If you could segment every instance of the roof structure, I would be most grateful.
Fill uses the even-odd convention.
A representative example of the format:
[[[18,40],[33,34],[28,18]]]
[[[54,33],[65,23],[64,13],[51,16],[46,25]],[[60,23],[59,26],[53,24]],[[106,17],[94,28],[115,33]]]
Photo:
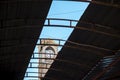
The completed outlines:
[[[44,23],[45,20],[51,4],[52,0],[4,0],[0,1],[0,75],[2,79],[7,80],[8,77],[10,80],[23,80],[29,61],[32,55],[40,33],[43,27]]]
[[[61,50],[58,54],[56,58],[43,79],[41,80],[120,80],[120,68],[119,70],[120,62],[120,57],[119,59],[120,51],[120,26],[119,28],[120,22],[120,1],[118,0],[73,0],[75,1],[79,1],[90,2],[90,3],[88,7],[77,24],[72,33]],[[28,64],[34,50],[37,40],[42,29],[48,12],[51,4],[52,0],[2,0],[4,1],[0,1],[0,76],[6,80],[7,80],[8,77],[10,80],[23,80]]]
[[[84,78],[91,70],[103,57],[108,56],[114,55],[117,53],[119,53],[120,45],[120,26],[119,28],[120,22],[119,24],[120,18],[120,8],[112,5],[108,5],[108,4],[112,4],[107,0],[103,0],[105,1],[99,0],[93,0],[88,7],[81,18],[76,26],[76,27],[70,36],[68,40],[69,41],[77,43],[78,44],[69,43],[71,42],[66,42],[65,45],[59,53],[55,61],[52,65],[48,72],[43,80],[107,80],[104,78],[97,79],[99,78],[94,79],[95,76],[99,75],[99,73],[97,74],[98,75],[94,74],[93,78],[84,79]],[[109,75],[104,76],[108,78],[108,80],[111,80]],[[119,78],[115,78],[115,80],[119,80],[120,76],[119,74]],[[116,0],[117,5],[120,5],[118,1]],[[95,1],[100,1],[100,3],[95,3]],[[120,70],[118,69],[117,69],[119,73]],[[117,74],[117,72],[114,73]],[[101,77],[100,75],[99,77]]]

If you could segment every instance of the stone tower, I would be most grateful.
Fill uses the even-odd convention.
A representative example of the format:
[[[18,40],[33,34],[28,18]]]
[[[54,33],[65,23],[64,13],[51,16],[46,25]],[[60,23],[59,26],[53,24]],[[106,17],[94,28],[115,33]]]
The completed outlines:
[[[58,52],[58,46],[53,46],[50,44],[56,44],[54,40],[41,40],[41,42],[39,42],[43,45],[38,46],[39,54],[39,59],[40,57],[39,62],[39,70],[38,68],[39,75],[38,75],[40,78],[40,80],[45,76],[45,74],[48,70],[56,57]],[[48,44],[50,45],[47,45]]]

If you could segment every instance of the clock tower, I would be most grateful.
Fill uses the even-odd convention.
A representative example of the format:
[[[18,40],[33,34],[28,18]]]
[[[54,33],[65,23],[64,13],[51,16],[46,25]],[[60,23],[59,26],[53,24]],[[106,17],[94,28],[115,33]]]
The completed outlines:
[[[56,44],[54,40],[50,40],[46,39],[47,40],[44,39],[43,41],[42,39],[40,43],[42,44],[39,46],[38,45],[39,55],[39,66],[37,67],[39,67],[38,71],[39,75],[38,75],[40,78],[40,80],[43,78],[50,67],[57,55],[58,51],[58,46],[54,46],[52,45]]]

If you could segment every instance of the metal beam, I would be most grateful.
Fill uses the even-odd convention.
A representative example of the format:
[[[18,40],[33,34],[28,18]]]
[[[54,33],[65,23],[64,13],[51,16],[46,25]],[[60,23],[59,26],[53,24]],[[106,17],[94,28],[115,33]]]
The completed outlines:
[[[113,28],[111,28],[107,26],[107,27],[103,25],[98,24],[94,24],[90,22],[83,21],[79,21],[82,23],[88,24],[92,26],[91,28],[80,26],[75,27],[75,26],[70,24],[73,22],[79,22],[77,20],[64,19],[54,18],[47,18],[46,21],[48,20],[49,21],[45,24],[43,25],[46,27],[62,27],[73,28],[77,29],[90,31],[102,34],[109,36],[111,36],[115,37],[120,38],[119,34],[113,34],[113,32],[111,33],[109,32],[109,33],[99,30],[96,29],[96,27],[99,28],[109,29],[108,30],[108,32],[110,28],[111,29]],[[61,21],[67,21],[70,23],[68,25],[60,24],[52,24],[51,22],[52,20]],[[115,31],[114,31],[115,33],[117,32]],[[95,25],[96,25],[97,26],[95,26]]]
[[[72,76],[68,75],[72,73],[68,73],[61,69],[52,68],[48,68],[48,70],[51,70],[56,72],[60,72],[69,77],[70,77]],[[26,76],[24,77],[33,77],[28,75],[30,74],[28,73],[34,73],[41,74],[45,74],[47,73],[35,72],[28,72],[30,71],[26,72]],[[35,68],[42,68],[40,67],[32,67]],[[38,76],[32,76],[35,77],[40,77]],[[47,68],[46,67],[46,69],[47,69]],[[42,78],[42,77],[41,76],[41,78]],[[43,78],[44,78],[44,77],[43,76]]]
[[[99,52],[95,53],[97,52],[93,50],[96,48],[90,49],[88,49],[92,47],[88,47],[88,48],[83,46],[79,47],[81,46],[73,46],[63,45],[63,47],[74,49],[80,50],[88,52],[93,52],[93,54],[100,55],[100,56],[104,56],[106,55],[100,52]],[[108,50],[110,49],[106,50],[108,49],[102,51],[104,51],[110,52],[109,56],[110,55],[111,55],[116,51],[112,50]],[[57,46],[59,45],[49,44],[45,44],[45,45],[49,46],[47,45],[52,46]],[[97,50],[101,50],[103,49],[99,49]],[[61,46],[61,45],[60,44],[60,46]]]
[[[67,48],[80,50],[81,52],[81,50],[87,52],[94,52],[92,53],[100,56],[106,56],[106,55],[100,52],[95,53],[97,52],[95,51],[93,50],[100,50],[108,52],[110,56],[111,55],[114,54],[115,50],[106,49],[97,47],[92,47],[92,45],[88,46],[84,46],[87,44],[82,44],[79,46],[75,46],[63,45],[49,44],[37,44],[37,46],[42,45],[56,46],[66,47]],[[25,46],[34,45],[32,44],[26,44],[22,45],[24,44],[20,44],[18,45],[14,45],[10,46],[9,44],[9,46],[5,46],[0,48],[1,50],[5,48],[5,47],[9,48],[8,47],[12,48],[10,47],[18,47]],[[12,52],[7,52],[10,53]],[[92,49],[89,49],[90,48]],[[5,53],[6,53],[6,52],[5,51]],[[13,53],[14,53],[14,52],[13,51]]]
[[[98,29],[93,28],[89,29],[91,28],[80,27],[76,27],[76,29],[85,30],[97,33],[107,35],[105,36],[110,36],[118,38],[120,38],[120,35],[118,34],[109,33],[97,30]]]
[[[92,0],[91,2],[90,0],[90,3],[102,5],[107,6],[113,7],[120,8],[120,5],[118,4],[114,4],[113,2],[111,3],[110,1],[110,3],[99,1]]]
[[[120,5],[119,4],[115,4],[114,1],[114,0],[109,1],[111,2],[105,2],[93,0],[67,0],[70,1],[75,1],[86,2],[96,4],[104,5],[105,6],[109,6],[113,7],[120,8]],[[17,1],[15,1],[0,1],[0,3],[13,3]],[[63,1],[61,0],[54,0],[57,1]],[[20,0],[19,2],[21,2]],[[43,0],[43,1],[44,1],[45,0]],[[39,0],[39,2],[40,2],[40,1]]]
[[[98,78],[99,78],[107,72],[107,70],[108,70],[118,62],[120,61],[120,57],[118,57],[118,59],[114,61],[110,64],[109,65],[109,66],[105,68],[98,74],[97,73],[97,77],[96,75],[92,80],[98,80]]]
[[[45,77],[47,76],[43,77],[33,76],[23,76],[26,78],[39,78],[44,79],[42,78],[52,80],[57,80],[57,79],[50,77]]]
[[[34,68],[39,69],[37,68],[43,69],[54,70],[55,71],[64,72],[64,70],[55,68],[51,68],[39,67],[27,67],[30,68]],[[25,72],[28,73],[35,73],[46,74],[46,73],[34,72]]]
[[[120,38],[119,34],[116,34],[104,32],[96,29],[94,27],[90,28],[85,27],[81,26],[73,27],[75,26],[68,27],[70,26],[62,25],[45,25],[45,27],[64,27],[77,29],[82,30],[93,32],[106,35],[106,36],[110,36],[118,38]]]
[[[68,61],[70,60],[61,59],[49,58],[30,58],[33,59],[43,59],[52,60],[56,61],[63,62],[70,64],[81,66],[83,66],[85,68],[90,68],[88,65],[79,63],[80,62]]]
[[[47,53],[35,52],[32,54],[45,54]],[[56,54],[49,54],[52,55],[58,55]]]
[[[116,52],[116,51],[104,48],[99,47],[92,45],[79,43],[67,40],[59,39],[53,39],[43,38],[41,38],[37,40],[40,40],[40,43],[36,45],[45,45],[57,46],[61,46],[66,47],[73,48],[77,49],[82,50],[82,47],[88,47],[83,49],[87,51],[88,51],[90,50],[86,48],[91,48],[105,51],[114,52],[112,53]],[[42,44],[41,41],[42,40],[53,40],[57,42],[58,40],[58,44]],[[60,42],[64,42],[62,41],[67,42],[74,45],[74,46],[66,45],[64,45]],[[98,54],[101,55],[103,54]],[[76,45],[77,46],[75,46],[75,45]],[[81,47],[80,48],[80,46],[81,46]],[[92,51],[93,51],[93,50],[92,49]]]
[[[69,1],[73,1],[86,2],[96,4],[102,5],[105,6],[113,7],[120,8],[120,5],[119,4],[115,4],[114,1],[114,0],[109,1],[111,2],[105,2],[93,0],[71,0]]]
[[[104,48],[99,47],[92,45],[84,44],[71,41],[67,40],[59,39],[53,39],[43,38],[39,38],[38,41],[41,40],[39,41],[44,40],[53,40],[58,41],[58,44],[42,44],[41,42],[36,44],[37,45],[44,45],[57,46],[61,46],[74,48],[79,49],[81,48],[77,47],[78,46],[87,47],[89,47],[95,49],[106,51],[114,52],[114,50],[112,50]],[[1,49],[2,48],[5,47],[15,47],[22,46],[35,45],[33,44],[27,44],[29,43],[25,44],[21,44],[17,43],[19,44],[14,44],[10,45],[12,44],[8,45],[2,45]],[[64,45],[60,42],[64,42],[62,41],[70,43],[74,45],[78,45],[76,46],[73,46]],[[19,42],[21,41],[19,40],[18,40]],[[25,40],[26,40],[26,39],[25,38]]]
[[[75,27],[76,25],[72,25],[73,22],[76,22],[77,24],[78,20],[71,20],[72,19],[48,18],[46,20],[47,22],[46,24],[44,24],[45,27],[67,27],[67,28],[75,28],[75,29],[80,29],[80,30],[87,30],[87,31],[91,31],[97,33],[103,34],[109,36],[120,38],[119,34],[116,34],[116,31],[114,31],[115,33],[114,35],[113,32],[111,33],[111,32],[104,32],[105,31],[97,30],[95,27],[97,27],[100,28],[102,26],[102,28],[108,29],[108,31],[109,31],[110,27],[106,27],[106,26],[104,27],[104,25],[100,25],[100,24],[94,24],[90,22],[86,22],[86,21],[80,21],[81,23],[89,24],[89,25],[92,25],[93,27],[90,28],[87,28],[82,26],[77,26],[77,27]],[[19,25],[17,27],[15,26],[14,28],[12,25],[11,27],[8,27],[7,26],[5,28],[0,28],[0,30],[4,30],[4,29],[16,29],[16,28],[33,28],[34,25],[34,29],[36,27],[36,28],[39,28],[40,26],[39,24],[29,24],[27,25],[26,23],[25,25]],[[52,20],[56,20],[56,21],[65,21],[66,22],[66,21],[70,23],[68,25],[65,25],[65,24],[51,24],[51,22]],[[99,25],[99,26],[96,26],[94,27],[93,25]],[[41,20],[41,19],[34,18],[38,20]],[[2,24],[4,22],[3,20],[1,21]],[[25,19],[25,21],[29,20],[29,19]],[[19,26],[22,26],[22,27],[19,27]],[[9,21],[9,20],[8,21]],[[3,26],[4,27],[4,26]],[[112,28],[111,28],[112,29]]]

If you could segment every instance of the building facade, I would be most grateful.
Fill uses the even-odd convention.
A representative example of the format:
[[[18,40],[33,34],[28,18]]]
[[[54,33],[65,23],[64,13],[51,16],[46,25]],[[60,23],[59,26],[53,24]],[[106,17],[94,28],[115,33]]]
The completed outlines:
[[[48,70],[56,57],[58,52],[58,46],[52,46],[57,43],[54,42],[56,41],[50,40],[41,40],[40,44],[41,42],[41,44],[42,45],[38,46],[39,54],[39,67],[38,71],[39,75],[38,75],[40,79],[41,80],[45,75]]]

